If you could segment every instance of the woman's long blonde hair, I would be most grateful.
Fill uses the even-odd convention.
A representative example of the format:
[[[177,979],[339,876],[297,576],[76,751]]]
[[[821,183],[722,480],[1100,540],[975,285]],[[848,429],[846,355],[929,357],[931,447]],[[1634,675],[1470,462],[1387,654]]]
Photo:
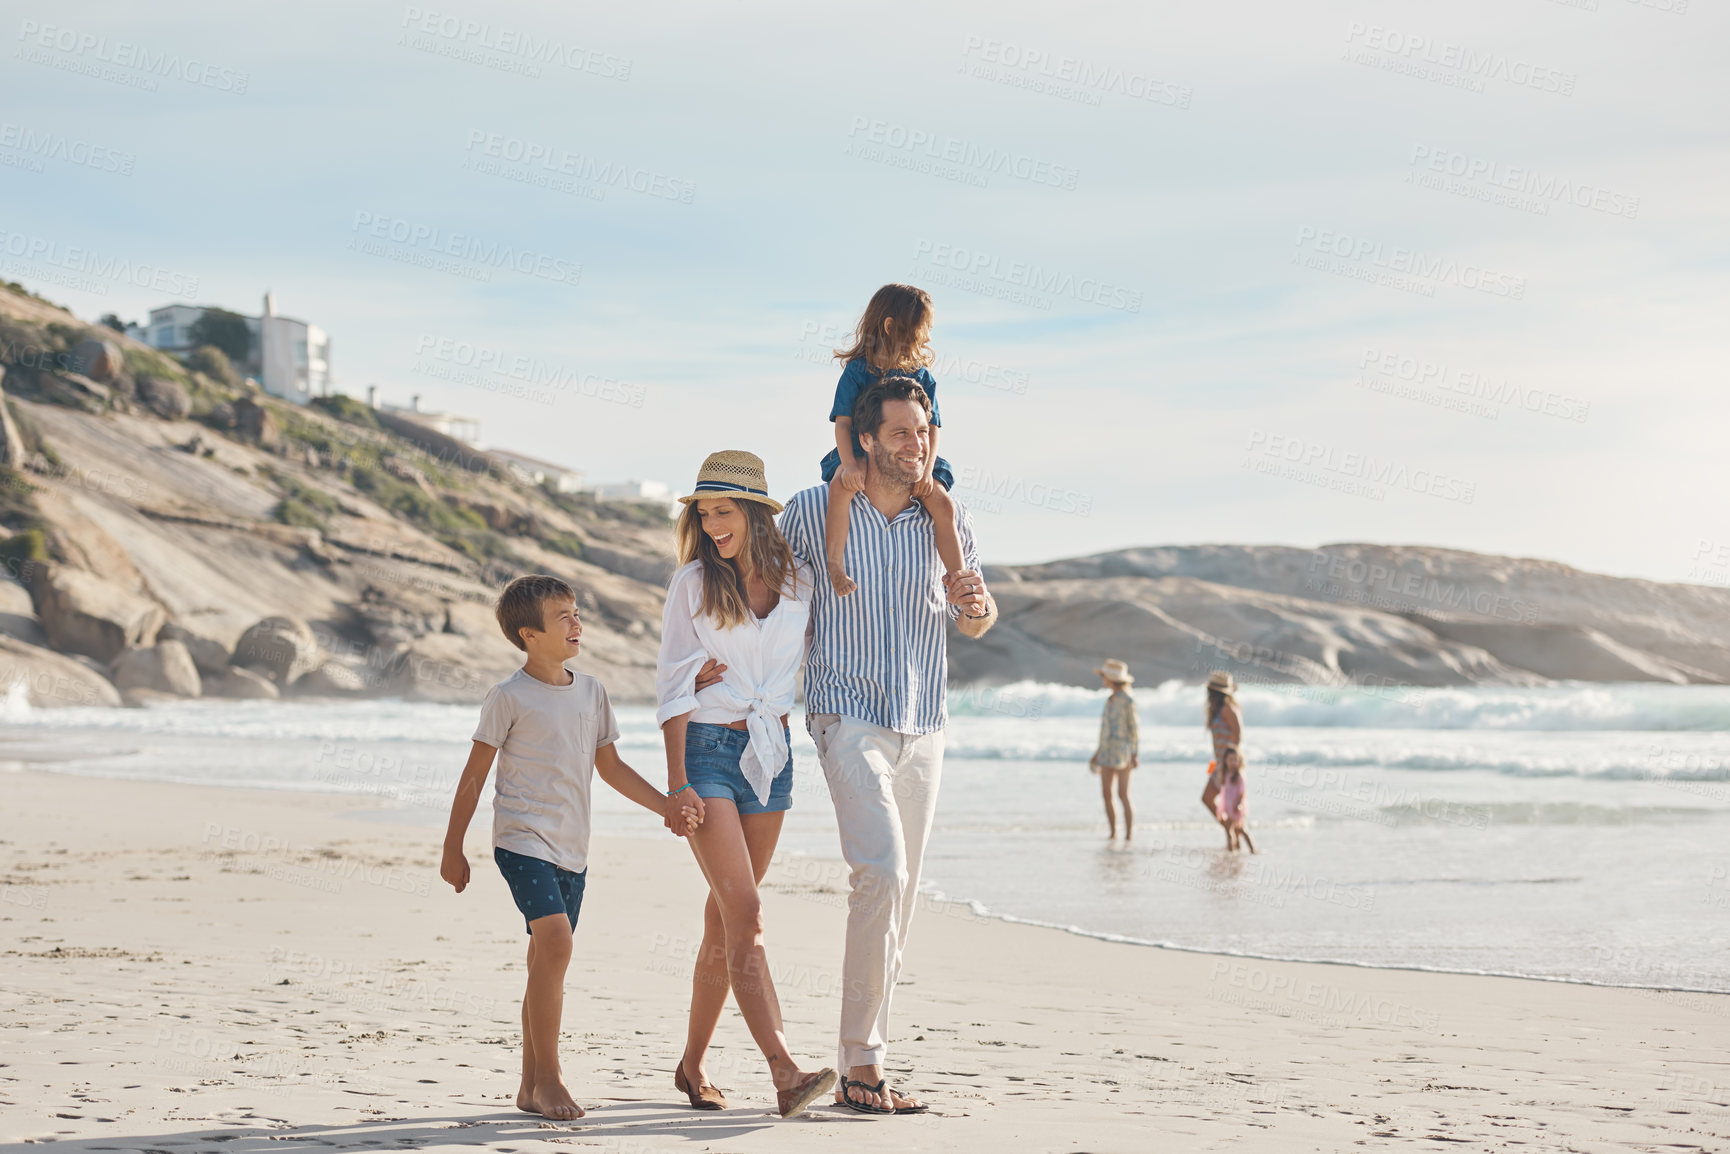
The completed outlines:
[[[677,545],[681,565],[697,560],[702,563],[702,611],[721,628],[731,628],[752,618],[743,578],[737,566],[721,556],[712,540],[702,529],[697,500],[686,505],[677,525]],[[732,498],[745,515],[745,539],[740,552],[767,587],[783,596],[794,595],[797,576],[796,562],[790,547],[778,529],[767,506],[757,501]]]
[[[878,373],[910,370],[930,365],[935,358],[928,341],[934,306],[928,293],[914,286],[891,282],[874,293],[856,327],[851,348],[834,350],[835,359],[846,362],[861,358]],[[893,322],[885,334],[885,321]]]

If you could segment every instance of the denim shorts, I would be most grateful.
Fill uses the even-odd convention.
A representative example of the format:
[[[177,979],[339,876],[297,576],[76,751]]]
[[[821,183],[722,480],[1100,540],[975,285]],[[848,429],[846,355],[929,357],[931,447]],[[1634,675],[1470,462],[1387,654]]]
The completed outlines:
[[[573,931],[577,924],[586,882],[586,872],[573,872],[546,861],[495,846],[495,860],[527,925],[538,918],[565,913]]]
[[[793,765],[790,751],[786,764],[773,780],[767,804],[761,803],[741,770],[741,759],[749,742],[748,732],[710,723],[688,723],[685,756],[687,780],[698,797],[731,799],[741,815],[781,812],[791,808]]]

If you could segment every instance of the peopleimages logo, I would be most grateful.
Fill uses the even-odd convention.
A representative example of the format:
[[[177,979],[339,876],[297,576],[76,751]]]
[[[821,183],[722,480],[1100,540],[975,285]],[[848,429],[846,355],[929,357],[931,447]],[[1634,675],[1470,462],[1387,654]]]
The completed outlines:
[[[643,168],[608,161],[545,143],[475,129],[469,131],[465,148],[470,153],[530,169],[604,187],[623,188],[647,196],[689,204],[694,197],[695,183]]]
[[[892,155],[903,154],[910,158],[953,166],[959,173],[984,177],[997,175],[1070,190],[1076,189],[1079,173],[1077,168],[1006,149],[984,146],[968,140],[902,124],[855,115],[850,123],[849,138],[861,144],[880,146]],[[860,156],[892,163],[887,156],[872,156],[868,150],[860,150]]]
[[[1420,250],[1384,246],[1381,242],[1305,225],[1299,228],[1295,243],[1300,248],[1308,248],[1319,254],[1357,262],[1400,276],[1409,276],[1437,284],[1449,284],[1513,300],[1523,300],[1526,278],[1449,257],[1429,255]]]
[[[68,71],[82,72],[154,92],[157,78],[177,79],[192,85],[244,95],[250,78],[250,73],[211,64],[173,52],[153,50],[131,42],[56,25],[23,19],[17,39],[22,43],[18,58]],[[112,67],[144,74],[138,77],[124,77],[112,74]],[[61,53],[63,60],[56,60],[39,50]],[[113,66],[107,71],[101,65]]]
[[[1586,422],[1590,409],[1589,402],[1546,390],[1520,387],[1504,378],[1498,381],[1486,372],[1468,368],[1452,368],[1446,363],[1365,346],[1360,362],[1360,368],[1418,386],[1445,391],[1498,406],[1518,407],[1530,412],[1582,423]]]
[[[1581,208],[1633,219],[1639,214],[1640,198],[1612,192],[1597,186],[1541,173],[1526,167],[1509,165],[1445,148],[1415,144],[1407,163],[1414,168],[1531,197],[1540,202],[1566,202]]]
[[[1030,48],[1008,41],[969,35],[964,41],[963,56],[974,65],[971,75],[1094,105],[1101,103],[1100,93],[1108,93],[1187,110],[1194,91],[1186,86],[1159,79],[1151,74]]]
[[[1476,483],[1430,469],[1409,469],[1405,464],[1319,442],[1253,428],[1248,437],[1245,468],[1383,501],[1387,489],[1401,489],[1446,500],[1470,504],[1475,500]]]
[[[465,18],[455,14],[406,5],[400,26],[406,30],[400,43],[415,49],[491,65],[481,54],[492,53],[508,62],[523,66],[517,69],[538,77],[536,65],[549,64],[610,79],[628,81],[632,64],[631,60],[565,42],[524,29]]]
[[[0,248],[7,270],[41,276],[64,286],[106,295],[108,288],[99,281],[112,281],[175,296],[190,297],[198,295],[199,278],[146,263],[139,263],[79,246],[64,245],[53,239],[0,229]]]
[[[132,175],[136,161],[135,154],[59,133],[39,130],[8,121],[0,124],[0,148],[16,151],[36,160],[58,160],[69,164],[122,175]]]
[[[1577,76],[1500,53],[1480,51],[1457,43],[1354,20],[1347,25],[1347,60],[1481,92],[1485,80],[1497,80],[1559,95],[1573,95]]]
[[[921,239],[915,245],[914,260],[939,283],[1048,309],[1051,297],[1064,297],[1105,308],[1139,313],[1144,295],[1094,278],[1046,269],[1033,262],[1010,260],[982,251]]]
[[[410,252],[419,250],[435,258],[446,257],[468,262],[485,278],[485,270],[509,268],[523,275],[574,286],[580,281],[583,265],[562,258],[483,239],[473,234],[446,230],[436,225],[358,210],[350,229],[355,235],[348,246],[365,252],[364,240],[387,242]],[[374,255],[390,255],[386,251]]]

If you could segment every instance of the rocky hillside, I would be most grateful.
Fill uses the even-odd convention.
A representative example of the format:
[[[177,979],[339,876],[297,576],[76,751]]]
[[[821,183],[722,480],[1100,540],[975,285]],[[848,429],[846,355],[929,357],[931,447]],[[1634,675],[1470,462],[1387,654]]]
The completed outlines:
[[[36,705],[112,704],[194,696],[381,695],[469,702],[520,662],[489,612],[498,585],[522,571],[548,571],[570,578],[581,593],[586,626],[581,667],[601,677],[621,702],[650,697],[663,586],[673,566],[669,525],[662,511],[555,494],[520,484],[483,453],[341,396],[296,408],[249,388],[212,349],[178,362],[20,291],[0,291],[0,691],[20,683]],[[1552,563],[1425,548],[1342,544],[1316,550],[1238,546],[1148,547],[1041,565],[988,568],[1005,618],[984,641],[951,644],[951,680],[994,685],[1023,679],[1089,685],[1102,657],[1123,657],[1145,683],[1229,669],[1244,681],[1320,684],[1530,684],[1552,679],[1730,683],[1730,589],[1607,578]]]
[[[1605,577],[1554,563],[1433,548],[1343,544],[1313,550],[1266,546],[1149,547],[1039,565],[988,569],[1005,620],[982,643],[952,645],[952,677],[961,681],[1007,682],[1022,679],[1096,685],[1092,670],[1106,655],[1124,658],[1142,680],[1200,679],[1213,669],[1231,670],[1241,681],[1318,684],[1530,684],[1556,680],[1730,683],[1730,589]]]
[[[0,288],[0,435],[0,689],[22,681],[36,705],[137,703],[161,696],[391,695],[470,701],[521,661],[491,618],[490,603],[502,581],[527,570],[560,573],[581,590],[586,627],[580,667],[601,677],[621,700],[640,699],[651,693],[663,585],[673,566],[671,532],[663,511],[551,493],[517,483],[486,455],[343,397],[302,408],[274,400],[237,379],[222,357],[201,351],[182,363],[21,292]]]

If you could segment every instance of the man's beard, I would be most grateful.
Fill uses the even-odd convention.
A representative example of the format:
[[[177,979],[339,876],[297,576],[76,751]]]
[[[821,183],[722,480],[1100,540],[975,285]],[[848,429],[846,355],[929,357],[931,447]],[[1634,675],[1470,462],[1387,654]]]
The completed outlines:
[[[898,486],[910,487],[920,479],[923,457],[910,474],[890,448],[881,443],[873,446],[872,459],[878,476],[887,483]]]

